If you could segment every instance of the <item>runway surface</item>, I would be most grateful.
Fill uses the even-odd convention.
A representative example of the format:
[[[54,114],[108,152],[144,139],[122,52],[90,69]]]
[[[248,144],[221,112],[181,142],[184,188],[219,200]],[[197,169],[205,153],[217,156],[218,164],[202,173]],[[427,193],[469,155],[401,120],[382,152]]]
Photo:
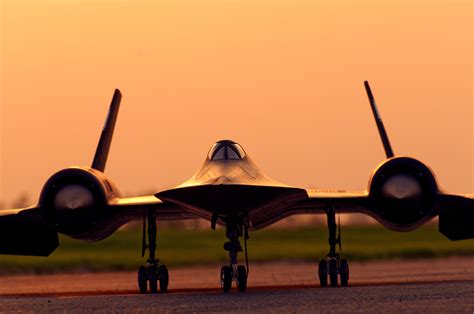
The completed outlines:
[[[285,312],[436,312],[474,313],[474,257],[431,260],[401,261],[390,261],[363,263],[351,263],[350,288],[320,288],[317,283],[315,263],[301,263],[279,262],[256,264],[251,264],[248,291],[244,293],[234,291],[224,294],[219,289],[219,265],[176,269],[170,268],[170,292],[166,294],[146,295],[137,294],[135,272],[17,276],[0,276],[0,312],[18,311],[53,312],[75,311],[80,312],[98,311],[109,312],[123,311],[128,312],[156,311],[161,312],[222,312],[244,311]]]

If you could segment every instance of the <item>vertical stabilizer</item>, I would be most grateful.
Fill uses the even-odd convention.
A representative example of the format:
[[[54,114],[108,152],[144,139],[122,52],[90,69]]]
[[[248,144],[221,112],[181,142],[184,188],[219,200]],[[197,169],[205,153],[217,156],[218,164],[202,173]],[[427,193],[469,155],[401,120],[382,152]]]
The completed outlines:
[[[103,129],[101,135],[96,151],[92,165],[92,168],[104,172],[107,160],[108,155],[110,148],[114,130],[119,110],[121,98],[122,96],[120,91],[117,88],[114,93],[113,97]]]
[[[387,134],[382,120],[378,110],[376,104],[375,100],[369,85],[368,81],[364,81],[364,84],[369,100],[374,117],[384,148],[385,152],[387,158],[390,158],[394,156],[394,154]]]

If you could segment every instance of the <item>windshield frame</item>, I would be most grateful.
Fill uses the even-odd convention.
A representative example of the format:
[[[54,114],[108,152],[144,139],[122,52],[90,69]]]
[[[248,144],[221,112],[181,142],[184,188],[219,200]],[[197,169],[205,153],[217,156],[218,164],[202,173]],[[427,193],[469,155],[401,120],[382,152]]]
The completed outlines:
[[[214,144],[211,148],[208,154],[208,158],[212,161],[225,160],[242,160],[246,155],[246,154],[242,147],[237,143],[229,141],[221,141]],[[224,152],[223,157],[219,156],[217,159],[215,155],[222,155],[221,152]]]

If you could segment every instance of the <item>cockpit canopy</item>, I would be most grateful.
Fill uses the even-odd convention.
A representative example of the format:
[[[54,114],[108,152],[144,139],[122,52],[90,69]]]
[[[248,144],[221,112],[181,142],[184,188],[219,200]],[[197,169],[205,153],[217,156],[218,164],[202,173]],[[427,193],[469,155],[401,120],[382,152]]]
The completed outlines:
[[[239,144],[234,142],[230,140],[221,140],[214,145],[209,152],[208,156],[210,160],[239,160],[245,157],[245,153],[243,149]]]

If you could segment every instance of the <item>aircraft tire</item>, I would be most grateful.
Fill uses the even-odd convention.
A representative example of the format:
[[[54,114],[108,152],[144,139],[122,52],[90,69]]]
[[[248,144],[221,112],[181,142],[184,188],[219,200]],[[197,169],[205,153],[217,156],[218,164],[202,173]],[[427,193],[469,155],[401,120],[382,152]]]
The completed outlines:
[[[337,260],[335,259],[330,259],[329,262],[329,272],[330,286],[333,287],[337,287],[338,285],[338,269]]]
[[[150,293],[157,293],[158,291],[158,280],[157,267],[155,266],[150,266],[148,270],[149,272],[149,283]]]
[[[349,276],[349,267],[348,263],[346,259],[342,259],[340,262],[340,266],[339,269],[341,286],[346,287],[348,286]]]
[[[143,294],[147,292],[147,286],[148,272],[145,266],[140,266],[138,270],[138,283],[139,291],[142,295]]]
[[[236,281],[238,291],[242,292],[246,292],[245,291],[247,287],[247,272],[245,266],[241,265],[240,264],[237,268],[237,272]]]
[[[232,282],[232,278],[233,274],[232,273],[232,269],[228,266],[223,266],[221,269],[221,286],[223,290],[223,292],[229,292],[231,288]]]
[[[327,262],[325,259],[321,259],[318,266],[318,275],[321,287],[327,287],[328,282],[327,273]]]
[[[162,293],[166,293],[168,289],[169,280],[169,276],[167,267],[166,265],[162,265],[158,267],[159,280],[160,292]]]

